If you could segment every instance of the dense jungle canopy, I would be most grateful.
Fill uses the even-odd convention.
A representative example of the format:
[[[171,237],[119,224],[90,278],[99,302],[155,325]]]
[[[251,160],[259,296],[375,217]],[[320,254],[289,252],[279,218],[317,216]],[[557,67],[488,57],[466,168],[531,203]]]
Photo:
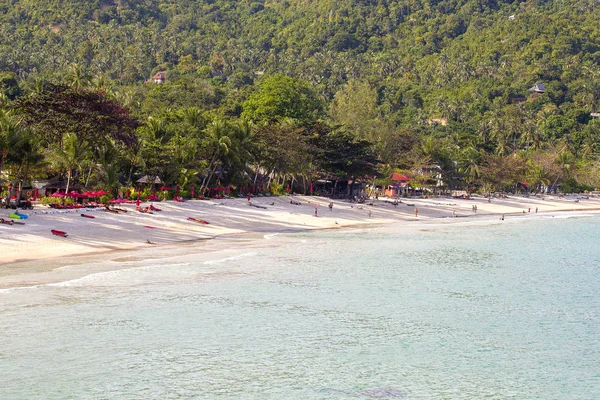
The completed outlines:
[[[486,191],[515,189],[519,183],[532,191],[560,186],[563,191],[589,190],[600,186],[600,121],[596,116],[600,109],[600,11],[596,0],[402,0],[298,0],[294,1],[148,0],[85,1],[81,0],[0,0],[0,177],[13,182],[59,175],[87,185],[110,188],[130,184],[140,175],[158,175],[168,184],[208,186],[222,180],[238,187],[274,179],[282,185],[284,180],[346,179],[377,176],[379,184],[388,184],[391,171],[402,171],[413,178],[413,185],[436,186],[441,173],[445,187]],[[155,83],[153,75],[165,71],[164,83]]]

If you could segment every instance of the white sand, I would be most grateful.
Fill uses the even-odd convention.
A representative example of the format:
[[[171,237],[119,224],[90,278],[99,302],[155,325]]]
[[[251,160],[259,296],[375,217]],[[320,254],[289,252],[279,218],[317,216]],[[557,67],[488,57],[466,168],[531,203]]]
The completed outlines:
[[[261,234],[313,229],[339,228],[364,224],[384,224],[402,220],[417,223],[443,218],[448,223],[463,221],[465,216],[473,220],[497,220],[502,213],[509,219],[525,215],[534,216],[536,207],[539,215],[564,211],[587,211],[600,210],[600,197],[555,196],[529,197],[511,196],[505,199],[492,199],[490,204],[487,199],[459,200],[445,197],[432,199],[405,199],[395,208],[389,199],[369,200],[366,205],[334,200],[333,212],[328,209],[329,199],[309,196],[252,198],[252,204],[266,207],[266,209],[249,206],[247,199],[230,199],[220,200],[153,203],[163,210],[150,215],[137,212],[134,205],[124,204],[118,206],[129,211],[123,214],[114,214],[98,210],[79,210],[55,211],[41,206],[30,212],[24,225],[0,225],[0,277],[6,278],[45,269],[50,270],[64,264],[73,257],[116,250],[163,247],[189,241],[197,241],[230,234],[257,233]],[[51,228],[67,232],[67,238],[51,235]],[[188,216],[209,221],[208,225],[187,220]],[[0,217],[8,218],[9,210],[0,210]],[[92,219],[80,217],[81,213],[96,216]],[[290,204],[290,200],[301,202],[301,206]],[[318,217],[314,217],[315,203],[318,208]],[[472,205],[477,205],[477,215],[472,210]],[[414,214],[415,207],[419,210],[417,219]],[[453,210],[457,218],[452,220]]]

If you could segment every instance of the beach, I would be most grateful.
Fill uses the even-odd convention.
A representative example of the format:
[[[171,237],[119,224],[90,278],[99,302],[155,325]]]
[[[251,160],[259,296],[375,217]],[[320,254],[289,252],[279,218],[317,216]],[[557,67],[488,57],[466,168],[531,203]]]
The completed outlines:
[[[54,272],[66,264],[76,263],[80,260],[105,259],[107,254],[117,254],[124,257],[150,257],[157,254],[175,254],[201,251],[204,258],[211,252],[238,247],[258,236],[318,229],[333,229],[356,226],[399,223],[407,225],[428,223],[458,223],[466,220],[498,223],[502,216],[507,220],[526,217],[546,216],[561,212],[592,212],[600,209],[600,196],[540,196],[536,197],[512,196],[490,199],[479,197],[460,199],[447,197],[402,199],[396,206],[391,199],[368,200],[361,204],[338,200],[333,200],[333,208],[329,209],[330,199],[316,196],[283,196],[279,197],[258,197],[250,200],[238,198],[152,203],[162,210],[149,214],[137,212],[135,204],[120,204],[118,208],[125,209],[126,213],[112,214],[101,209],[54,210],[41,206],[26,212],[29,216],[24,225],[0,225],[0,289],[23,285],[32,285],[60,279],[60,274]],[[52,235],[51,229],[67,232],[68,237],[61,237]],[[7,219],[10,210],[0,210],[0,217]],[[96,218],[82,218],[82,213]],[[207,224],[188,219],[189,216]],[[143,203],[142,208],[151,204]]]

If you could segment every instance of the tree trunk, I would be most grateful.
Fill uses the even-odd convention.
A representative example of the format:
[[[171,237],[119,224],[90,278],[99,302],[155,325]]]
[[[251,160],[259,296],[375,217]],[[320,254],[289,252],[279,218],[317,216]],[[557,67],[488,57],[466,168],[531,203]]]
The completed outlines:
[[[67,174],[67,183],[65,193],[69,193],[70,180],[71,176],[71,171],[69,170]]]
[[[207,181],[207,177],[209,172],[211,169],[213,164],[216,160],[217,156],[217,153],[215,153],[207,169],[207,174],[203,179],[200,189],[201,196],[203,193],[204,186],[208,184],[210,180]]]
[[[131,185],[131,179],[134,167],[134,163],[130,163],[130,167],[128,175],[128,177],[127,181],[128,185]],[[86,185],[87,187],[87,184]]]
[[[92,166],[90,166],[89,170],[85,183],[85,187],[87,188],[88,186],[89,180],[91,177],[92,170]]]

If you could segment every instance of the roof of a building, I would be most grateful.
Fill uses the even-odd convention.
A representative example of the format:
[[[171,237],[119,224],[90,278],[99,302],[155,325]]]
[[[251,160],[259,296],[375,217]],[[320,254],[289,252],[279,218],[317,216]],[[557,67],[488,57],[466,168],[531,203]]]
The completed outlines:
[[[393,173],[392,173],[390,177],[392,181],[401,181],[399,182],[406,181],[410,181],[411,179],[411,178],[405,175],[395,172]]]
[[[544,85],[539,83],[536,84],[527,90],[541,93],[545,92],[546,89]]]
[[[153,77],[153,79],[163,79],[163,81],[166,77],[166,71],[158,71]]]

